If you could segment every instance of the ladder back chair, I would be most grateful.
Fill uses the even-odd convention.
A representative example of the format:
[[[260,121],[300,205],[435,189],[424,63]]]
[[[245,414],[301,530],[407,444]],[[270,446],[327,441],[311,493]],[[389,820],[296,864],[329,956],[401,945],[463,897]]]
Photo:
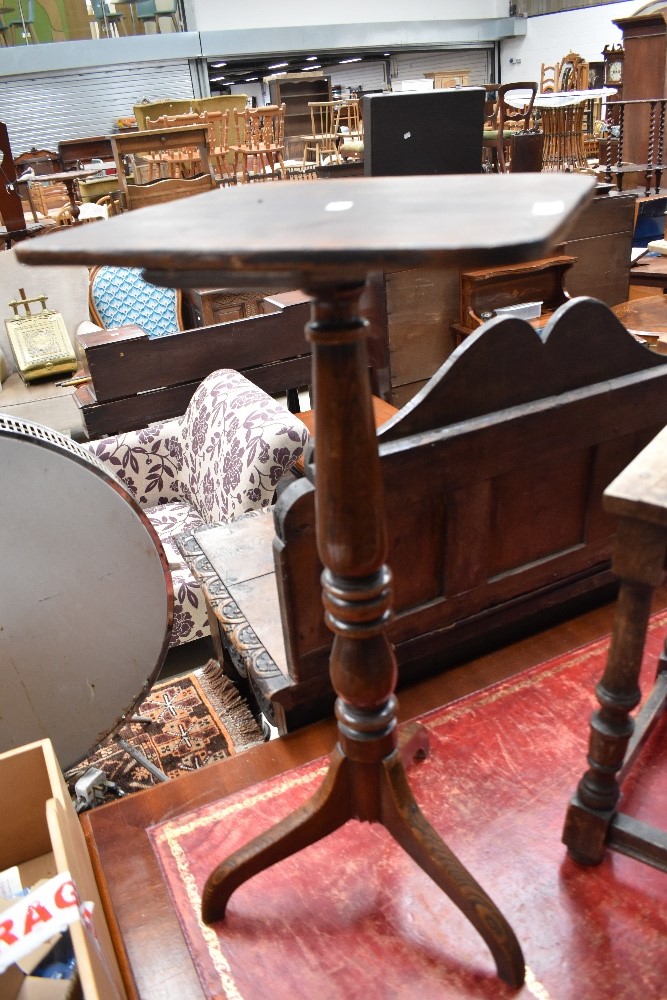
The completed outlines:
[[[557,90],[559,77],[560,67],[559,63],[551,64],[542,63],[540,76],[539,89],[539,93],[552,93]]]
[[[340,136],[339,130],[342,105],[340,101],[329,101],[327,102],[308,102],[311,120],[311,134],[303,137],[305,141],[303,159],[304,166],[309,162],[310,154],[313,154],[315,165],[320,166],[326,156],[328,162],[341,163],[339,148]]]
[[[213,163],[215,169],[222,180],[227,179],[231,180],[233,176],[232,164],[230,160],[230,152],[229,133],[230,119],[229,110],[223,111],[207,111],[202,114],[202,121],[208,126],[209,146],[209,156]]]
[[[497,87],[497,96],[491,116],[485,123],[483,135],[483,148],[491,150],[494,168],[498,172],[508,172],[510,168],[509,160],[506,155],[506,146],[517,131],[529,131],[531,125],[534,101],[537,93],[537,82],[531,81],[504,84]],[[488,85],[487,92],[496,89],[495,85]]]

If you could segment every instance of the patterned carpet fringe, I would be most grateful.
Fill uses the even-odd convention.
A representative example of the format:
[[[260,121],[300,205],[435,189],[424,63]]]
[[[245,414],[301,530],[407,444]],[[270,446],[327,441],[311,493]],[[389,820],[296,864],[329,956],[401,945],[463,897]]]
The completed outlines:
[[[214,659],[194,671],[159,680],[137,708],[134,717],[128,720],[117,733],[104,740],[87,758],[64,773],[71,793],[77,800],[76,783],[91,766],[100,769],[108,784],[94,786],[94,806],[119,795],[135,792],[155,784],[158,779],[143,762],[136,760],[128,751],[128,745],[143,755],[146,761],[172,778],[197,769],[263,742],[264,736],[243,698]],[[90,792],[84,800],[90,805]],[[125,746],[117,740],[121,737]]]
[[[223,674],[217,661],[212,658],[207,664],[194,672],[203,694],[208,701],[215,715],[223,721],[225,728],[231,737],[238,753],[264,740],[262,732],[246,703],[231,680]]]

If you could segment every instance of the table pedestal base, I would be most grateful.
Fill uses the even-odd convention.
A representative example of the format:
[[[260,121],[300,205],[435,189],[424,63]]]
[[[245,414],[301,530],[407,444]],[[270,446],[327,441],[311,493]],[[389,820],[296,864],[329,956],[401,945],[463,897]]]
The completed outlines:
[[[525,967],[521,949],[511,928],[494,903],[442,840],[420,810],[410,790],[405,771],[405,760],[426,756],[428,748],[427,732],[422,726],[412,725],[403,728],[397,747],[386,733],[389,751],[380,761],[372,762],[350,758],[339,744],[333,752],[326,778],[314,796],[286,818],[223,861],[208,878],[203,894],[202,915],[207,924],[224,918],[227,903],[235,889],[256,874],[325,837],[350,819],[380,822],[398,843],[450,898],[477,930],[492,952],[500,979],[517,988],[523,983]]]

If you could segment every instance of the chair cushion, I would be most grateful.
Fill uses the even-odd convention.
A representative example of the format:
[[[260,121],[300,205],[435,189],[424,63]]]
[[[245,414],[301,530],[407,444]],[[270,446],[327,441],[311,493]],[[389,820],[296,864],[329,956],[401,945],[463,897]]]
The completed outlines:
[[[483,135],[483,140],[492,141],[497,140],[499,136],[499,130],[484,130]],[[508,139],[516,134],[516,130],[503,130],[502,135],[504,139]]]
[[[140,326],[151,339],[178,332],[182,328],[179,317],[180,307],[180,293],[172,288],[159,288],[146,282],[138,268],[127,268],[104,265],[94,269],[91,275],[90,298],[90,310],[93,321],[108,329],[134,324]]]

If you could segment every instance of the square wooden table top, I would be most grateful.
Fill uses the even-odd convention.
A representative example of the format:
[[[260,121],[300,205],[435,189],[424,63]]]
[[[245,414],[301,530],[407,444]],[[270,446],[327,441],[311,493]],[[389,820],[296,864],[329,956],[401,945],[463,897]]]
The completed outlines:
[[[546,254],[596,190],[594,179],[579,174],[482,175],[348,178],[308,185],[274,182],[227,188],[116,217],[92,227],[79,227],[19,246],[16,255],[28,264],[99,263],[144,267],[149,281],[183,287],[256,287],[269,282],[283,288],[304,288],[313,283],[363,279],[370,270],[415,266],[472,266],[530,259]]]

